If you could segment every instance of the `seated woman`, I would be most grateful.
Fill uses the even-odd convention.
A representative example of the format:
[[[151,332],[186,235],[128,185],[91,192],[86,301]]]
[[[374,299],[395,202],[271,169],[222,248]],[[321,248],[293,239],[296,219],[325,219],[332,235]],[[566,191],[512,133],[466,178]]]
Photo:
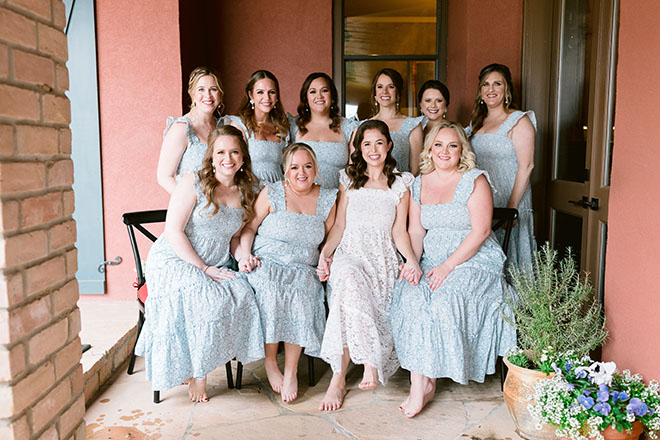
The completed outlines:
[[[189,379],[189,397],[194,402],[206,402],[206,374],[234,358],[241,362],[246,363],[263,358],[263,338],[258,309],[252,289],[244,276],[225,268],[230,260],[230,248],[238,245],[238,232],[245,221],[251,220],[254,215],[253,204],[255,197],[253,186],[256,180],[252,173],[246,144],[240,130],[226,125],[211,132],[202,167],[198,173],[182,176],[170,200],[164,233],[152,246],[147,259],[147,281],[149,296],[146,302],[146,320],[136,347],[136,354],[145,356],[145,370],[154,390],[168,389]]]
[[[494,374],[496,359],[515,344],[515,331],[502,318],[503,298],[506,285],[503,276],[504,253],[491,233],[493,202],[491,190],[485,172],[475,168],[475,159],[461,124],[445,121],[432,129],[425,141],[420,168],[421,172],[412,185],[412,200],[409,211],[409,234],[415,254],[421,257],[421,267],[425,275],[417,285],[400,280],[394,289],[390,315],[395,346],[401,366],[411,372],[410,394],[399,408],[406,416],[412,417],[419,413],[435,392],[435,378],[447,377],[464,385],[469,380],[483,382],[485,374]]]
[[[315,272],[319,257],[319,246],[334,221],[337,189],[322,188],[314,182],[318,168],[316,157],[311,147],[301,143],[294,143],[283,151],[283,165],[285,181],[269,184],[260,193],[255,205],[255,217],[246,226],[241,236],[240,270],[247,272],[247,277],[254,290],[259,307],[264,334],[265,348],[265,368],[272,389],[281,394],[282,402],[289,403],[297,398],[297,367],[301,349],[309,356],[319,356],[325,321],[324,290]],[[279,341],[284,341],[285,353],[284,376],[280,370],[276,358]]]
[[[407,261],[403,269],[412,277],[421,275],[406,229],[407,212],[410,195],[408,187],[414,177],[409,173],[401,174],[395,170],[396,162],[392,156],[392,141],[386,123],[371,119],[362,124],[356,131],[350,165],[340,173],[340,189],[336,221],[322,250],[317,271],[322,281],[328,279],[329,314],[321,348],[321,357],[332,366],[333,376],[325,396],[320,406],[320,410],[335,410],[341,408],[346,393],[345,380],[349,360],[364,365],[364,374],[358,388],[365,390],[376,389],[379,380],[383,385],[399,366],[394,348],[388,317],[392,291],[400,266],[397,249]]]

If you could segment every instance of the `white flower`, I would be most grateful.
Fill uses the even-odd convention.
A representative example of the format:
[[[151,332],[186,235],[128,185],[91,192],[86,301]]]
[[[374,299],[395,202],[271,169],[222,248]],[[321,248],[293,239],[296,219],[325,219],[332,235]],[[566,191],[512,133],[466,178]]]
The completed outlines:
[[[597,385],[606,384],[609,386],[611,386],[612,376],[616,370],[616,364],[613,362],[594,362],[589,368],[590,376],[592,383]]]

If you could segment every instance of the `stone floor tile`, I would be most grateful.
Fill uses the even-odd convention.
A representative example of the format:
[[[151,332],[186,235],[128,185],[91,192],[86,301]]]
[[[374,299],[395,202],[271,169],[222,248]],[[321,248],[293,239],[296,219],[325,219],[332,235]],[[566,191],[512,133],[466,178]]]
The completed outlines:
[[[477,421],[473,419],[470,420],[471,424],[466,430],[461,440],[523,440],[515,431],[515,427],[506,407],[505,403],[502,401],[487,414],[481,420]]]

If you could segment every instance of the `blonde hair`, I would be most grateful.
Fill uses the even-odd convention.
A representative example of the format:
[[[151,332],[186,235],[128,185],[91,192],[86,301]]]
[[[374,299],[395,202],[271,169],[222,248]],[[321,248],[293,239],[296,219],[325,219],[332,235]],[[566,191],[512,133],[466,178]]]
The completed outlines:
[[[300,142],[296,142],[287,146],[283,151],[282,156],[282,165],[281,165],[283,173],[286,176],[287,171],[290,167],[292,159],[294,153],[298,151],[305,151],[309,153],[314,167],[314,171],[316,176],[320,180],[318,173],[320,166],[315,153],[312,148],[308,145],[304,143]]]
[[[476,157],[471,148],[470,143],[461,124],[457,122],[447,121],[441,121],[439,124],[432,128],[425,138],[422,152],[420,156],[420,174],[429,174],[435,170],[435,165],[432,159],[430,151],[440,130],[448,128],[454,130],[461,146],[461,155],[457,167],[457,171],[462,172],[468,171],[476,167]]]
[[[224,104],[222,100],[224,93],[223,87],[217,73],[213,70],[205,66],[201,66],[194,69],[191,73],[189,77],[188,86],[188,93],[191,99],[191,103],[190,108],[195,107],[194,94],[197,84],[202,77],[207,76],[211,76],[215,81],[220,93],[220,97],[221,101],[216,109],[219,115],[224,108]]]

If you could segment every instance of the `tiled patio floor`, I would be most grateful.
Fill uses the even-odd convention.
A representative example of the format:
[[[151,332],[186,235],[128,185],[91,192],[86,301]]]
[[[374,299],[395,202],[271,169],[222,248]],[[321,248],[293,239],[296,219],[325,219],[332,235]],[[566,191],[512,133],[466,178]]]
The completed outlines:
[[[502,399],[498,375],[490,376],[484,384],[459,385],[447,380],[439,381],[435,397],[423,412],[413,419],[407,419],[398,410],[399,403],[405,398],[408,388],[408,377],[406,372],[400,370],[385,387],[380,387],[373,391],[362,391],[356,388],[363,368],[351,366],[348,379],[349,391],[342,409],[332,413],[324,413],[317,410],[331,376],[329,368],[320,361],[316,361],[318,383],[312,389],[307,386],[306,358],[301,360],[299,375],[299,397],[293,404],[283,404],[268,386],[262,362],[245,365],[242,390],[227,390],[224,367],[210,374],[208,389],[210,399],[208,403],[193,404],[188,400],[185,386],[161,392],[162,403],[152,404],[152,392],[143,372],[143,360],[138,358],[135,375],[127,376],[125,367],[107,390],[98,397],[86,412],[87,436],[88,440],[123,439],[184,439],[191,440],[214,439],[449,439],[473,440],[519,439]]]

